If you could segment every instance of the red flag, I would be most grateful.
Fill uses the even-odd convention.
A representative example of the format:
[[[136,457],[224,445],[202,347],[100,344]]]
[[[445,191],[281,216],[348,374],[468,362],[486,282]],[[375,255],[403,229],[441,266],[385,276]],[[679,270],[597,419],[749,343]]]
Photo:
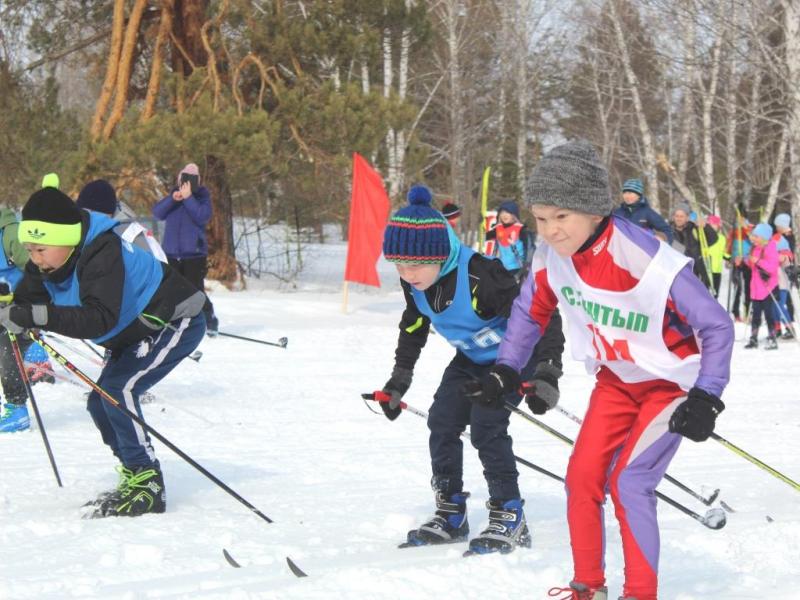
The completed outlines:
[[[351,207],[348,235],[348,249],[345,274],[345,280],[379,287],[380,284],[376,268],[376,264],[382,250],[383,235],[390,209],[390,201],[385,191],[382,178],[361,155],[353,153],[353,175]]]

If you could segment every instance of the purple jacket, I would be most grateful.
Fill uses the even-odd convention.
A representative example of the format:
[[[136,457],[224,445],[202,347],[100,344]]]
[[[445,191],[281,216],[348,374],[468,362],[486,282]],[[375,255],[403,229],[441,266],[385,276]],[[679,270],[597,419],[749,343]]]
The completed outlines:
[[[171,193],[153,206],[152,213],[155,218],[166,222],[162,245],[164,251],[169,258],[186,259],[207,256],[208,248],[205,233],[205,227],[212,215],[212,210],[210,194],[207,188],[201,186],[195,194],[190,196],[181,202],[174,201]]]

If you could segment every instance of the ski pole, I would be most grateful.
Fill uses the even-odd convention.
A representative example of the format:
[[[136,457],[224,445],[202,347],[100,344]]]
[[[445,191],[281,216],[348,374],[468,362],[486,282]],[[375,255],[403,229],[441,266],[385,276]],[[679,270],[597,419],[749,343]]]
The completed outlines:
[[[277,342],[273,342],[251,338],[247,337],[219,331],[218,335],[251,342],[283,348],[286,348],[288,343],[288,337],[283,337],[279,338]]]
[[[724,511],[719,508],[714,508],[707,511],[705,515],[701,515],[657,490],[654,490],[655,495],[660,499],[707,527],[716,530],[724,527],[727,519]],[[544,430],[570,445],[574,445],[574,441],[557,431],[510,403],[506,402],[505,407],[510,411],[537,425]]]
[[[60,337],[55,337],[50,333],[48,331],[48,338],[55,339],[58,343],[63,345],[77,354],[82,357],[90,361],[94,364],[98,366],[103,367],[103,362],[99,360],[78,346],[72,344],[65,340]],[[41,336],[44,334],[40,333],[39,335]]]
[[[710,506],[717,498],[720,492],[720,489],[715,489],[709,498],[707,498],[695,491],[668,474],[665,473],[664,478],[669,482],[673,484],[677,487],[708,506]],[[556,405],[555,409],[563,415],[567,417],[574,422],[581,425],[584,422],[578,416],[568,411],[560,406]]]
[[[28,334],[34,341],[38,341],[53,358],[74,375],[88,385],[105,400],[141,426],[157,439],[223,490],[245,506],[252,512],[268,523],[272,523],[273,521],[240,495],[184,452],[169,440],[148,424],[134,412],[130,410],[113,397],[94,381],[74,365],[65,357],[35,333],[29,331]]]
[[[63,487],[51,448],[45,430],[25,367],[23,359],[16,336],[12,332],[7,330],[14,357],[32,407],[36,421],[54,474],[59,487]]]
[[[284,348],[286,348],[288,341],[287,337],[280,337],[277,342],[273,342],[251,338],[234,334],[218,331],[217,335],[228,337],[245,341]],[[177,331],[176,328],[169,323],[162,320],[152,315],[142,313],[142,316],[156,323],[161,326]]]
[[[516,461],[525,466],[540,473],[558,481],[564,483],[564,478],[516,455],[514,457]],[[362,399],[376,401],[380,403],[387,403],[392,399],[389,395],[379,391],[372,393],[366,393],[362,394]],[[404,402],[400,402],[400,408],[427,420],[428,416],[427,413]],[[469,433],[463,432],[460,434],[464,439],[471,440]]]
[[[81,342],[93,352],[101,361],[105,361],[105,358],[95,347],[85,340],[81,338]]]
[[[794,488],[796,491],[800,491],[800,484],[766,464],[760,460],[716,433],[712,432],[710,437],[738,455],[764,470],[780,480]]]

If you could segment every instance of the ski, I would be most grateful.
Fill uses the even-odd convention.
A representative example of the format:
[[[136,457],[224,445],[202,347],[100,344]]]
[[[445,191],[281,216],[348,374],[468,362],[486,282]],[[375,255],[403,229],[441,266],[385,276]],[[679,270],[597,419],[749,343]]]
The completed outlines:
[[[288,566],[291,571],[296,577],[301,578],[309,576],[302,570],[298,566],[290,557],[286,556],[285,558]]]
[[[307,573],[304,572],[290,557],[286,556],[285,559],[289,568],[294,575],[299,578],[308,577]],[[234,568],[242,568],[242,565],[234,559],[227,549],[223,548],[223,555],[227,563]]]
[[[234,568],[241,568],[241,566],[230,554],[227,550],[228,549],[223,548],[223,555],[228,564]]]

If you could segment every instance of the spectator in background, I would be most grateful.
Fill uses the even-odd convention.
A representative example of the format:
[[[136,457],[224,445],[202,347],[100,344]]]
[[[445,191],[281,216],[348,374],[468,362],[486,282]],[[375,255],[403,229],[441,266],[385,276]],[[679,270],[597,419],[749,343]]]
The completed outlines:
[[[776,233],[781,235],[787,242],[791,259],[789,263],[784,265],[785,273],[788,277],[790,286],[796,284],[798,273],[797,266],[795,263],[796,241],[792,229],[792,220],[790,215],[786,213],[779,213],[774,220],[774,225]],[[787,294],[786,305],[790,321],[794,321],[794,308],[791,294]]]
[[[752,299],[751,337],[745,348],[749,349],[758,347],[758,332],[761,324],[762,312],[767,323],[767,338],[765,349],[771,350],[779,348],[774,334],[775,326],[775,313],[773,305],[778,295],[778,273],[780,266],[779,254],[776,242],[772,239],[773,233],[772,227],[766,223],[760,223],[754,227],[751,234],[752,250],[747,262],[752,270],[750,295]]]
[[[658,238],[671,244],[673,240],[673,232],[666,220],[650,206],[644,194],[643,182],[639,179],[627,179],[624,184],[622,190],[622,203],[613,211],[613,215],[629,220],[650,231]]]
[[[709,244],[706,250],[703,254],[709,265],[711,270],[714,297],[718,299],[722,274],[724,258],[726,250],[726,238],[721,230],[722,222],[719,216],[713,214],[708,216],[707,220],[708,226],[712,227],[717,234],[717,239],[715,243]]]
[[[177,185],[169,194],[153,206],[152,213],[155,218],[166,222],[163,240],[163,248],[168,258],[169,264],[188,280],[200,291],[204,291],[204,279],[208,269],[207,263],[208,247],[205,232],[205,228],[212,216],[212,207],[210,194],[207,188],[200,185],[199,168],[195,163],[188,163],[178,174]],[[218,320],[215,315],[212,303],[207,297],[203,311],[206,318],[208,336],[214,337],[218,330]]]
[[[100,213],[113,219],[120,207],[115,190],[108,181],[100,179],[92,181],[85,185],[80,192],[76,203],[79,208]],[[137,245],[154,256],[163,263],[167,263],[168,259],[158,242],[149,230],[135,220],[115,226],[114,230],[124,241]]]
[[[750,233],[752,226],[747,220],[737,216],[738,223],[736,228],[729,232],[726,257],[732,262],[733,301],[731,311],[737,323],[747,319],[751,306],[750,289],[751,271],[745,261],[750,254],[752,245],[750,239]],[[744,296],[744,315],[740,311],[741,296]]]
[[[702,217],[697,217],[697,225],[690,220],[691,209],[688,204],[682,202],[677,204],[673,212],[673,247],[694,260],[693,270],[695,274],[707,288],[711,289],[712,284],[702,256],[700,238],[698,232],[698,227],[702,227],[706,238],[706,242],[709,247],[715,244],[718,236],[714,229],[705,223]]]
[[[461,208],[452,202],[447,202],[442,206],[441,212],[452,228],[457,232],[458,232],[461,215]]]
[[[506,200],[499,205],[497,213],[497,223],[486,235],[486,240],[496,240],[493,254],[500,258],[505,268],[510,272],[519,276],[518,281],[525,277],[525,268],[529,263],[528,259],[531,242],[531,237],[526,225],[520,221],[520,214],[518,204],[511,200]]]

